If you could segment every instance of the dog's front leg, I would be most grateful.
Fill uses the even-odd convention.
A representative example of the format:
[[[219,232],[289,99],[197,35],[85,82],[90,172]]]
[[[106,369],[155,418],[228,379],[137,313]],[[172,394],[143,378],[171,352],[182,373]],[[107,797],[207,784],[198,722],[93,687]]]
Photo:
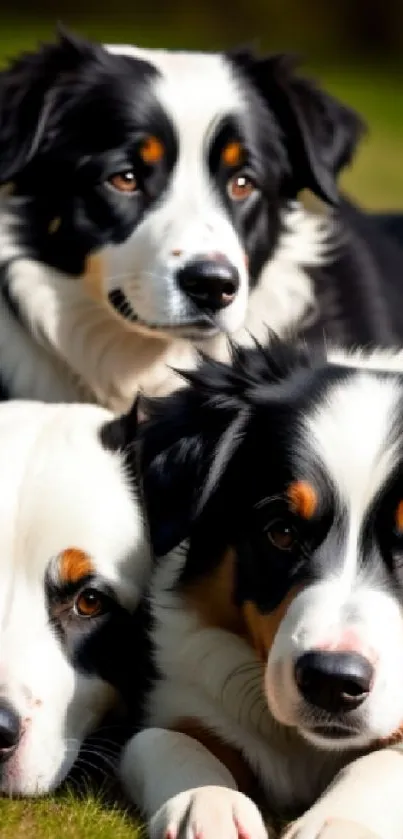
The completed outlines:
[[[267,839],[267,832],[260,814],[252,800],[238,790],[235,779],[227,767],[206,746],[187,734],[161,729],[153,728],[142,731],[131,740],[125,750],[122,760],[120,773],[123,784],[130,798],[144,813],[148,820],[150,836],[154,839],[245,839]]]
[[[354,761],[344,769],[318,801],[296,822],[286,831],[284,839],[370,839],[374,837],[381,839],[403,839],[403,753],[393,749],[384,749]]]

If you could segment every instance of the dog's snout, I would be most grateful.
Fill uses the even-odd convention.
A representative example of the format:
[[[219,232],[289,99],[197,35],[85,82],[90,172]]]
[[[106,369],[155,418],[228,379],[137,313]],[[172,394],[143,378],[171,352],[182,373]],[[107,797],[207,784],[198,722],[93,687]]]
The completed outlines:
[[[303,697],[312,705],[331,713],[346,712],[353,710],[360,706],[367,697],[371,689],[374,673],[374,669],[369,660],[360,654],[349,652],[311,651],[302,655],[295,663],[295,679],[299,690]]]
[[[21,734],[21,719],[9,702],[0,698],[0,763],[9,759],[17,746],[19,742]]]
[[[186,264],[178,273],[178,283],[181,288],[199,308],[212,311],[217,311],[226,307],[234,300],[239,287],[239,274],[236,268],[224,258],[210,259],[204,259],[200,258]]]

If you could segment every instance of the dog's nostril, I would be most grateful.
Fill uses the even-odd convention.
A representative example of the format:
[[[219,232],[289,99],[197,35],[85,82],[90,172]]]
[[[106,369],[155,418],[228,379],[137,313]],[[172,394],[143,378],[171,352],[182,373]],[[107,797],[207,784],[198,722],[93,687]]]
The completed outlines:
[[[357,653],[346,652],[313,651],[303,654],[295,663],[295,679],[299,690],[303,697],[312,705],[331,713],[346,712],[355,709],[365,701],[372,687],[374,672],[372,664],[363,656]]]
[[[235,299],[239,286],[239,275],[237,269],[222,256],[215,259],[197,259],[184,266],[178,273],[178,282],[183,291],[202,309],[214,312],[226,307]]]
[[[17,746],[21,736],[21,719],[10,703],[5,700],[0,700],[0,762],[6,761],[11,755]]]

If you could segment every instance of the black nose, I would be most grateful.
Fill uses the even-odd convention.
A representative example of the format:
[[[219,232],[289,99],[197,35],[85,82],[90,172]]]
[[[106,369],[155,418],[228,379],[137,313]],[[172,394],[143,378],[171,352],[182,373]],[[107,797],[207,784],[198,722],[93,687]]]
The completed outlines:
[[[330,713],[345,712],[355,709],[364,702],[371,689],[374,672],[373,666],[365,657],[357,653],[321,651],[313,651],[303,654],[295,663],[295,678],[300,692],[309,703]]]
[[[181,288],[199,308],[215,312],[228,306],[234,299],[239,287],[239,274],[235,267],[224,259],[198,259],[188,263],[178,273],[178,283]]]
[[[18,714],[8,702],[0,699],[0,763],[8,760],[18,744],[21,734],[21,720]]]

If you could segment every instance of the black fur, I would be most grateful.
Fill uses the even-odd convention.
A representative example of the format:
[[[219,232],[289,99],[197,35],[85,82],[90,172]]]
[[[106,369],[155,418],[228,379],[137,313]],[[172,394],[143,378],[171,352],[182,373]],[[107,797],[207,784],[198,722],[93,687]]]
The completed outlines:
[[[270,612],[280,604],[292,586],[319,578],[331,556],[337,557],[348,518],[337,488],[318,461],[306,460],[307,470],[317,491],[318,505],[311,519],[303,520],[292,512],[287,501],[287,489],[293,481],[300,479],[304,455],[303,423],[326,399],[334,386],[357,375],[353,367],[332,364],[320,353],[309,352],[273,340],[268,348],[234,349],[231,366],[205,360],[198,370],[187,375],[190,386],[163,400],[151,400],[146,405],[149,417],[140,430],[139,459],[152,545],[157,554],[164,555],[187,539],[186,559],[179,583],[182,587],[208,574],[219,564],[229,547],[234,548],[236,557],[235,596],[239,604],[249,600],[256,603],[261,612]],[[388,480],[367,518],[362,536],[363,544],[369,540],[380,547],[366,552],[366,562],[385,585],[401,586],[401,535],[397,534],[393,521],[401,491],[400,479],[403,451],[400,445],[396,450],[396,471]],[[295,547],[283,551],[272,544],[268,535],[277,522],[296,534]],[[372,376],[393,376],[397,398],[396,435],[400,437],[403,420],[403,377],[381,372]],[[316,550],[326,538],[327,545],[325,555]]]
[[[62,32],[58,43],[44,45],[38,52],[22,56],[0,75],[0,183],[13,181],[18,202],[14,206],[21,223],[19,235],[28,254],[75,276],[82,271],[86,255],[103,246],[124,241],[164,192],[178,152],[175,128],[157,100],[151,86],[159,71],[147,61],[109,54],[102,47]],[[280,209],[303,188],[310,188],[329,203],[338,203],[336,177],[350,159],[363,128],[358,116],[309,82],[297,76],[289,56],[280,55],[261,60],[246,52],[228,55],[249,108],[242,117],[230,118],[218,127],[210,158],[211,176],[246,246],[252,283],[258,282],[259,272],[275,248],[280,234]],[[260,187],[260,199],[251,206],[229,205],[217,152],[228,137],[241,139],[248,151],[245,169]],[[106,178],[133,163],[144,190],[129,202],[106,187]],[[147,172],[137,156],[138,144],[145,132],[161,136],[168,153],[162,165]],[[49,227],[55,218],[61,219],[58,229],[49,236]]]
[[[154,83],[160,72],[147,60],[108,53],[103,47],[62,32],[58,41],[19,58],[0,74],[0,184],[13,183],[14,194],[5,201],[6,212],[14,217],[13,237],[22,254],[77,278],[82,273],[88,255],[107,246],[123,243],[158,202],[163,202],[180,149],[176,127],[157,99]],[[403,335],[403,310],[400,304],[403,272],[403,251],[381,227],[345,201],[340,203],[336,181],[341,169],[350,162],[364,127],[357,114],[296,73],[294,60],[282,54],[262,59],[244,51],[226,55],[248,107],[235,117],[230,114],[217,126],[207,161],[211,182],[241,239],[248,259],[251,287],[259,284],[261,268],[272,257],[281,238],[283,212],[302,189],[307,187],[330,204],[339,205],[335,212],[336,241],[332,241],[333,227],[329,228],[330,259],[319,269],[312,270],[318,306],[310,326],[296,324],[302,336],[311,340],[325,337],[336,342],[390,345],[401,342]],[[225,142],[238,137],[247,149],[244,170],[259,187],[259,195],[250,203],[229,204],[220,153]],[[10,264],[2,254],[1,303],[22,328],[33,333],[28,300],[18,298],[8,273]],[[148,167],[139,157],[139,146],[146,135],[155,134],[163,140],[166,155],[156,166]],[[133,166],[141,189],[129,199],[109,187],[108,178]],[[112,305],[133,324],[139,317],[118,287],[108,297]],[[10,379],[4,395],[20,396]]]

